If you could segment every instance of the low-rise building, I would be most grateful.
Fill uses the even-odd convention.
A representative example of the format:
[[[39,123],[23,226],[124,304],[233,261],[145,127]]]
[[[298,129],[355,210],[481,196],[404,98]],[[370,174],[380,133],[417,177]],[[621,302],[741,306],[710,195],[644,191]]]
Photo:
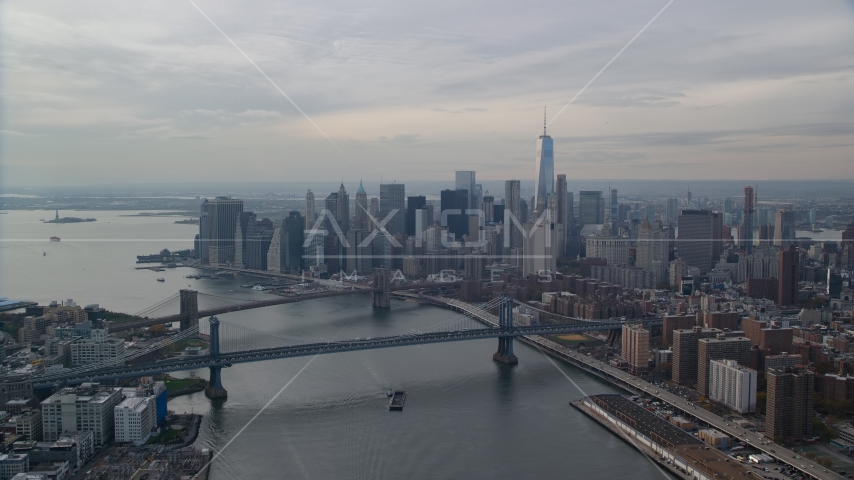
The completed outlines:
[[[73,366],[77,366],[100,363],[115,359],[121,355],[124,351],[124,342],[119,339],[108,339],[103,340],[97,339],[81,339],[74,342],[71,346],[71,362]]]
[[[702,429],[697,432],[700,439],[709,444],[717,448],[724,449],[728,448],[729,444],[729,438],[726,434],[714,429]]]
[[[26,473],[29,469],[29,457],[25,454],[0,454],[0,479],[9,479],[20,473]]]
[[[21,413],[17,415],[15,420],[16,424],[16,435],[27,440],[34,441],[39,441],[42,439],[43,431],[42,414],[40,409],[28,409],[21,410]]]

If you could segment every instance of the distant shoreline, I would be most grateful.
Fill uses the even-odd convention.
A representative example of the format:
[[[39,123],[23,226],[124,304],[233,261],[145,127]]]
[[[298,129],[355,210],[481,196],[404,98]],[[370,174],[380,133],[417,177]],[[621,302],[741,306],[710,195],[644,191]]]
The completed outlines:
[[[56,224],[69,223],[77,223],[94,222],[98,220],[94,218],[62,217],[64,218],[57,218],[59,219],[47,220],[42,223],[52,223]]]

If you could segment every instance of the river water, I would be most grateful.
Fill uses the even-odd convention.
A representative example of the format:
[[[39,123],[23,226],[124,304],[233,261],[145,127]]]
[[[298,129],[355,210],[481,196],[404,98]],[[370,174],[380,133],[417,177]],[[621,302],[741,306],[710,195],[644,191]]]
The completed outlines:
[[[246,478],[364,479],[385,478],[434,479],[479,478],[662,478],[662,472],[639,453],[567,404],[582,393],[563,376],[564,371],[588,394],[618,391],[611,386],[563,362],[556,367],[538,351],[516,342],[517,366],[498,365],[490,358],[497,346],[497,340],[475,341],[394,348],[236,365],[223,371],[223,382],[230,395],[226,401],[210,401],[201,393],[170,400],[170,410],[205,414],[197,446],[225,449],[212,468],[211,480]],[[0,296],[44,302],[72,298],[79,304],[97,303],[111,310],[137,312],[189,286],[205,293],[234,298],[267,298],[267,294],[238,287],[253,280],[245,277],[227,278],[218,281],[185,279],[194,270],[183,268],[157,272],[135,270],[135,255],[155,253],[163,248],[190,249],[196,226],[175,224],[173,217],[128,217],[136,212],[64,212],[63,216],[96,217],[97,223],[46,225],[38,220],[53,217],[53,212],[15,211],[0,215]],[[220,320],[267,332],[311,338],[373,337],[415,330],[444,321],[455,314],[447,310],[394,300],[390,311],[373,310],[368,296],[347,296],[220,315]],[[404,412],[388,412],[385,391],[390,387],[407,389],[408,395]],[[294,380],[232,443],[228,443],[290,380]],[[174,302],[157,314],[178,313]],[[200,300],[201,308],[215,304],[214,300]],[[48,242],[51,235],[62,237],[61,242]]]

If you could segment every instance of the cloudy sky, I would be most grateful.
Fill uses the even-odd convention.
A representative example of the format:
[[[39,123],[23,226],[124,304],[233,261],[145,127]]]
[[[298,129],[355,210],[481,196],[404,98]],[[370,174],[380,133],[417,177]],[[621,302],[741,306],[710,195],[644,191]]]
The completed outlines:
[[[474,169],[480,179],[533,178],[534,140],[541,130],[544,106],[548,106],[551,135],[555,138],[556,171],[574,178],[767,179],[854,178],[854,1],[674,1],[571,106],[555,116],[665,5],[668,1],[467,1],[393,2],[385,0],[294,2],[192,0],[312,119],[314,126],[187,0],[133,2],[12,0],[0,3],[2,116],[0,120],[0,174],[7,185],[157,181],[297,181],[366,178],[395,180],[452,178],[453,169]]]

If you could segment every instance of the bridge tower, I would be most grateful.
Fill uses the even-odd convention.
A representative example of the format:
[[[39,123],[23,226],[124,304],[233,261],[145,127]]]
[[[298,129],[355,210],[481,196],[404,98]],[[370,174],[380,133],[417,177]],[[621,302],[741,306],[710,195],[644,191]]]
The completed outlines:
[[[208,383],[205,387],[205,393],[207,397],[212,399],[223,398],[227,398],[227,391],[223,388],[221,376],[222,366],[218,365],[210,367],[210,378]],[[219,321],[216,316],[211,316],[209,320],[210,328],[210,354],[217,363],[221,360],[219,336]]]
[[[501,363],[510,364],[517,364],[518,360],[513,351],[513,342],[514,338],[512,336],[498,337],[498,350],[493,356],[493,360]],[[499,326],[502,328],[513,328],[513,322],[512,301],[510,297],[506,295],[502,295],[499,304]]]
[[[180,326],[180,330],[183,331],[198,325],[199,321],[198,308],[198,300],[197,291],[188,289],[182,289],[179,291],[180,297],[180,311],[181,317]]]
[[[376,268],[374,272],[373,284],[374,288],[380,291],[374,291],[372,306],[376,308],[390,308],[390,283],[389,270],[381,268]]]

